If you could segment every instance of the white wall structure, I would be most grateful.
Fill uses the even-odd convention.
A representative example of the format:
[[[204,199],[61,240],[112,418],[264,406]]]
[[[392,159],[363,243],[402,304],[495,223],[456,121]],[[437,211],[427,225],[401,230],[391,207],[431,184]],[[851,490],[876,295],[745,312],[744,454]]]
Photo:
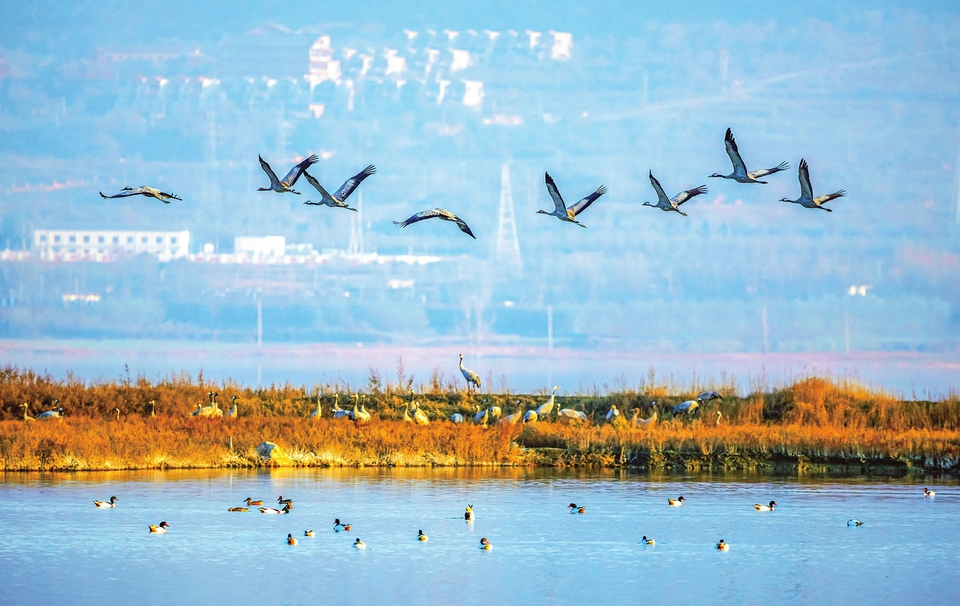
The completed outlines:
[[[41,259],[55,261],[93,260],[98,261],[110,261],[120,257],[145,253],[155,255],[162,261],[184,257],[189,254],[190,231],[132,231],[110,230],[51,230],[41,229],[34,232],[34,249],[38,252]]]
[[[281,236],[249,236],[247,237],[236,237],[234,240],[234,253],[238,256],[243,255],[254,259],[275,258],[281,258],[285,255],[286,249],[285,237]]]

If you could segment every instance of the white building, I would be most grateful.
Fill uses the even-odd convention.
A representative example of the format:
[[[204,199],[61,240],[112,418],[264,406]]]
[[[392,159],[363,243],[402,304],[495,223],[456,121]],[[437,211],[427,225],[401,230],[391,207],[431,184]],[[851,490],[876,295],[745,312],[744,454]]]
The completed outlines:
[[[245,236],[245,237],[234,237],[234,253],[239,257],[246,257],[254,261],[258,261],[270,259],[281,259],[285,256],[286,250],[285,236]]]
[[[188,256],[190,236],[189,231],[131,231],[109,230],[35,230],[33,245],[41,259],[55,261],[78,261],[83,260],[110,261],[120,257],[129,256],[143,253],[155,255],[162,261]]]

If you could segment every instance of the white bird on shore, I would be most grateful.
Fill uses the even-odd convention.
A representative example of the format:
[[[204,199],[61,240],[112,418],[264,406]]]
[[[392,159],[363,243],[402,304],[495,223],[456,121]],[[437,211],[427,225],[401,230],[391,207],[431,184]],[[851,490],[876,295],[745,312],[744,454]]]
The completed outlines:
[[[674,415],[678,415],[683,414],[692,415],[699,407],[699,403],[695,400],[690,400],[679,403],[675,406],[673,411]]]
[[[707,193],[707,187],[704,185],[691,189],[683,191],[678,194],[672,199],[668,199],[662,187],[657,179],[652,174],[650,170],[649,175],[650,181],[659,199],[655,205],[645,201],[642,205],[658,208],[664,211],[673,211],[685,216],[686,214],[679,210],[679,207],[687,201],[695,196]]]
[[[469,369],[465,368],[463,364],[463,356],[464,355],[460,354],[460,360],[459,367],[461,372],[468,384],[468,386],[472,384],[479,389],[481,386],[481,380],[478,374]]]
[[[540,418],[544,418],[549,416],[553,411],[555,404],[555,393],[559,388],[558,386],[554,386],[550,399],[545,403],[541,405],[536,408],[536,412]]]
[[[453,423],[457,424],[462,423],[464,422],[464,418],[462,414],[458,413],[455,413],[450,416],[450,421]]]
[[[174,194],[164,192],[155,188],[144,186],[136,188],[125,187],[117,194],[108,196],[99,191],[101,198],[110,199],[120,198],[138,195],[142,195],[148,197],[153,197],[167,204],[172,200],[183,201]]]
[[[621,414],[616,405],[611,405],[611,407],[606,414],[606,420],[608,423],[612,422],[619,417]]]
[[[734,172],[728,175],[723,175],[716,173],[709,176],[735,180],[740,183],[751,183],[764,184],[767,182],[756,179],[785,170],[789,168],[789,163],[783,162],[777,166],[772,168],[748,172],[740,154],[737,145],[730,128],[728,128],[725,134],[725,148],[733,166]]]
[[[570,421],[587,422],[587,415],[583,412],[572,409],[566,408],[568,409],[562,409],[558,411],[558,417]]]
[[[814,198],[807,162],[802,158],[798,171],[799,180],[801,191],[801,197],[795,200],[791,200],[787,198],[783,198],[779,201],[799,204],[805,208],[820,209],[832,213],[832,209],[824,207],[823,204],[837,198],[845,196],[846,192],[842,189],[830,194]]]
[[[454,222],[462,232],[475,239],[477,239],[466,222],[455,214],[442,208],[438,208],[430,210],[426,210],[416,213],[403,221],[394,221],[394,224],[402,228],[421,221],[434,218],[438,218],[447,221]]]
[[[233,405],[230,411],[224,413],[224,417],[234,417],[234,418],[238,417],[238,404],[239,396],[235,395],[231,399]]]
[[[270,186],[266,188],[258,188],[258,191],[273,191],[279,193],[288,193],[301,194],[292,189],[294,184],[308,167],[319,160],[318,156],[314,154],[292,167],[283,180],[279,180],[269,165],[262,157],[258,156],[261,167],[270,180]]]
[[[539,421],[539,417],[538,413],[534,410],[528,410],[524,415],[522,419],[523,423],[535,423]]]
[[[35,419],[29,415],[28,410],[29,406],[28,403],[24,403],[19,406],[24,409],[23,413],[23,417],[22,417],[24,421],[34,421]]]
[[[633,408],[633,417],[631,418],[631,422],[634,427],[640,427],[644,428],[648,427],[652,424],[655,424],[658,418],[658,412],[656,406],[656,402],[652,402],[653,410],[651,416],[646,419],[639,418],[640,410],[639,408]]]
[[[481,411],[479,405],[474,405],[477,411],[474,417],[474,423],[480,425],[486,425],[489,419],[489,410],[485,408]]]
[[[303,203],[309,205],[325,205],[336,208],[342,208],[356,212],[358,210],[347,205],[345,201],[350,195],[362,182],[367,177],[376,173],[376,168],[371,164],[362,171],[345,181],[337,191],[331,196],[315,178],[306,171],[303,174],[307,180],[321,195],[321,201],[315,202],[309,200]]]
[[[571,207],[566,207],[558,188],[551,176],[545,172],[545,182],[547,190],[555,205],[555,209],[551,212],[542,209],[537,211],[538,214],[544,214],[556,217],[561,220],[573,223],[583,228],[587,227],[576,221],[576,217],[590,206],[595,201],[607,191],[606,187],[602,185],[595,190],[594,192],[583,198]]]
[[[522,401],[518,400],[516,401],[517,410],[513,413],[505,416],[498,420],[498,424],[515,425],[522,419],[524,412],[520,405]]]

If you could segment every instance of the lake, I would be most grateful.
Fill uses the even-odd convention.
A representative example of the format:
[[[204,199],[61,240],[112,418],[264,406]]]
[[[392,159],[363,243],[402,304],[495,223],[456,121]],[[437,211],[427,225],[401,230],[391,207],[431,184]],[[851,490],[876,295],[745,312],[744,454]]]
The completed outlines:
[[[960,603],[960,491],[957,480],[790,478],[737,474],[651,474],[633,471],[572,471],[533,469],[328,469],[253,471],[110,472],[65,474],[7,473],[0,482],[0,604],[197,604],[201,603],[342,604],[565,604],[622,603],[849,604]],[[275,505],[280,495],[295,502],[290,514],[229,513],[248,496]],[[112,496],[120,498],[115,509],[97,509],[91,501]],[[150,535],[147,525],[169,522],[167,535]],[[756,512],[752,505],[775,500],[780,505],[772,512]],[[468,524],[461,518],[466,505],[472,503],[477,520]],[[334,518],[353,524],[350,532],[333,532]],[[567,513],[570,502],[586,505],[585,515]],[[684,507],[668,507],[667,498],[686,497]],[[481,536],[493,543],[491,552],[478,549]],[[934,499],[921,496],[924,485],[938,491]],[[364,552],[351,547],[358,536],[368,545]],[[727,553],[714,548],[721,537],[731,546]],[[656,539],[655,546],[639,544],[643,534]],[[296,547],[285,544],[288,532],[300,540]],[[847,527],[850,517],[864,521],[863,527]],[[420,529],[430,537],[426,543],[415,540]]]

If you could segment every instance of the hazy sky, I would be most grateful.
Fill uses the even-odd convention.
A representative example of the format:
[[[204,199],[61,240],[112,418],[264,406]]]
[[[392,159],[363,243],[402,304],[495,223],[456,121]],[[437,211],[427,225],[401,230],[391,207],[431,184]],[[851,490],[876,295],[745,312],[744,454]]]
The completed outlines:
[[[618,351],[658,353],[737,352],[758,356],[723,368],[758,371],[765,352],[935,352],[953,362],[960,358],[960,283],[957,188],[960,141],[960,4],[950,2],[667,3],[543,1],[469,3],[427,2],[261,2],[255,6],[173,0],[162,2],[0,2],[0,49],[10,76],[0,79],[0,120],[6,135],[0,143],[0,225],[8,241],[23,238],[36,226],[117,224],[129,230],[147,224],[192,231],[196,243],[210,241],[228,249],[234,235],[284,234],[289,240],[345,247],[351,218],[336,214],[306,215],[293,206],[266,211],[251,185],[262,177],[251,158],[288,149],[334,152],[319,174],[335,181],[373,161],[382,170],[363,185],[368,249],[456,256],[457,289],[427,302],[460,316],[465,301],[482,300],[495,333],[516,334],[531,319],[544,334],[547,305],[555,310],[557,347]],[[352,137],[353,123],[290,118],[298,125],[280,145],[268,114],[276,103],[306,116],[298,91],[246,114],[242,104],[228,98],[219,127],[222,203],[184,204],[176,214],[140,203],[117,203],[115,214],[97,215],[97,187],[119,187],[123,178],[191,183],[190,163],[205,157],[207,128],[186,92],[171,96],[167,122],[148,122],[150,96],[128,80],[84,77],[100,49],[180,49],[189,45],[216,54],[222,42],[269,22],[313,32],[332,31],[383,49],[405,29],[564,30],[573,34],[575,58],[565,65],[544,63],[542,72],[496,73],[475,67],[487,80],[485,118],[497,108],[536,107],[559,122],[506,132],[469,123],[463,135],[443,140],[425,135],[436,120],[459,121],[456,112],[363,114],[367,134]],[[522,284],[502,284],[487,264],[496,235],[500,164],[506,156],[514,158],[515,200],[527,274]],[[586,233],[569,233],[533,211],[550,205],[541,179],[548,169],[573,201],[603,182],[611,192],[588,212]],[[792,168],[760,189],[706,177],[729,169],[721,137],[730,125],[754,168],[787,160]],[[480,242],[465,240],[455,229],[421,226],[400,232],[391,224],[425,205],[466,205]],[[690,220],[636,207],[652,197],[646,171],[655,171],[670,194],[707,181],[711,193],[689,204]],[[775,202],[798,194],[796,167],[802,156],[810,160],[817,194],[846,188],[832,216]],[[33,316],[2,306],[0,337],[46,336],[57,310],[37,294]],[[474,357],[520,341],[483,341],[468,313],[445,332],[430,318],[436,338],[460,334]],[[352,310],[382,343],[410,336],[378,324],[373,315],[392,306],[388,300]],[[9,264],[0,278],[0,295],[31,299],[31,278]],[[37,196],[19,193],[24,183],[83,178],[90,186]],[[432,296],[444,279],[426,271],[389,277],[415,280]],[[80,265],[54,278],[71,284],[96,283]],[[582,385],[610,383],[600,363],[576,379]],[[642,355],[613,374],[646,373]],[[462,278],[478,265],[489,274],[480,286]],[[853,299],[845,293],[852,284],[870,285],[869,296]],[[779,367],[797,373],[816,364],[790,359]],[[689,372],[716,373],[718,365],[701,361]],[[356,374],[366,364],[347,357],[339,361]],[[422,357],[421,376],[437,362],[433,352]],[[840,362],[836,372],[858,372],[860,362]],[[870,363],[870,379],[881,383],[884,371]],[[93,116],[84,122],[65,121],[73,115]]]

